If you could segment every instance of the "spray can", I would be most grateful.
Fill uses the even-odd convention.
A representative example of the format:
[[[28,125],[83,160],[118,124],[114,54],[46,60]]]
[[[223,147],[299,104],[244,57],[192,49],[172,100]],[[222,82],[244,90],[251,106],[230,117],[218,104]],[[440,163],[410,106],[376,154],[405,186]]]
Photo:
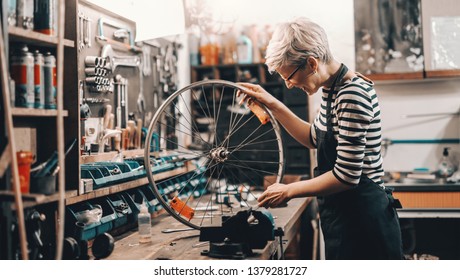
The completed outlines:
[[[34,107],[36,108],[43,109],[45,106],[44,93],[45,89],[44,82],[44,58],[42,54],[37,50],[34,55],[34,84],[35,100]]]
[[[34,108],[34,101],[35,97],[34,92],[34,58],[32,54],[28,50],[27,46],[24,45],[17,54],[13,55],[11,59],[11,74],[12,78],[15,82],[16,87],[15,94],[15,103],[17,107]]]
[[[57,95],[56,88],[57,84],[56,69],[56,58],[52,54],[48,52],[44,58],[44,83],[45,109],[57,109]]]
[[[22,27],[26,29],[33,29],[33,25],[34,21],[33,19],[34,9],[34,0],[17,0],[17,25],[18,27]]]
[[[57,4],[56,0],[34,0],[34,30],[38,32],[53,36],[56,35],[57,19],[56,21],[57,15],[57,9],[56,4]]]

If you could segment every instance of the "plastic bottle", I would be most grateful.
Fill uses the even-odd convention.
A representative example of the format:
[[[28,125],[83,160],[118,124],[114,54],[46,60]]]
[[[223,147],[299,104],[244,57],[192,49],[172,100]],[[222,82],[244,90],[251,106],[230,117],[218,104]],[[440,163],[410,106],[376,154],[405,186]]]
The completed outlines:
[[[438,166],[438,172],[441,178],[446,178],[452,175],[454,171],[454,166],[450,160],[448,149],[450,148],[445,147],[443,151],[443,156]]]
[[[253,62],[253,45],[251,40],[250,40],[243,32],[239,37],[237,41],[237,49],[238,63],[243,64],[249,64]]]
[[[139,243],[147,243],[151,242],[151,217],[145,204],[146,203],[143,203],[140,208],[140,212],[138,215],[138,223],[139,239]]]

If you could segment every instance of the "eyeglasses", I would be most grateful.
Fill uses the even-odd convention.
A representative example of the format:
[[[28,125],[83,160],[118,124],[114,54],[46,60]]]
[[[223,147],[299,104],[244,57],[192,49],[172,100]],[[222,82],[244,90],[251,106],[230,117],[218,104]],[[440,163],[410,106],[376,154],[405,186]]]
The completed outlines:
[[[300,64],[285,80],[285,81],[289,81],[295,74],[304,64]]]
[[[290,83],[290,80],[295,74],[304,64],[301,64],[294,70],[293,71],[286,79],[283,80],[285,81],[289,81]],[[316,72],[316,70],[314,70],[306,76],[303,78],[305,79],[315,74]],[[282,75],[281,77],[283,78]]]

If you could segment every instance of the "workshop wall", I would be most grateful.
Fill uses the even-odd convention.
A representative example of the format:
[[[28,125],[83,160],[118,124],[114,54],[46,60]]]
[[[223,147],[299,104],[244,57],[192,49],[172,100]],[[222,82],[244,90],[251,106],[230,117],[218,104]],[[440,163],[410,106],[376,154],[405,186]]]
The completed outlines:
[[[440,81],[406,81],[397,83],[389,82],[382,83],[377,82],[376,86],[382,111],[383,137],[393,139],[433,139],[460,138],[460,121],[458,116],[448,115],[444,116],[417,118],[403,118],[403,114],[441,113],[458,112],[460,105],[460,81],[452,79]],[[230,5],[224,1],[214,1],[216,6],[220,6],[222,11],[238,14],[236,25],[241,27],[253,24],[261,26],[268,24],[274,25],[278,22],[290,19],[297,16],[305,16],[319,23],[326,31],[328,35],[331,49],[337,60],[343,62],[353,70],[355,66],[354,25],[353,0],[340,1],[334,0],[316,1],[310,0],[306,1],[300,0],[270,1],[269,5],[263,0],[246,1],[242,0],[234,0]],[[451,147],[451,153],[457,164],[460,158],[460,145],[422,144],[406,144],[402,145],[393,145],[388,148],[384,161],[385,170],[409,171],[417,168],[424,167],[434,171],[442,155],[442,147]],[[320,94],[315,94],[309,101],[310,120],[315,116],[320,104]],[[179,68],[189,69],[189,64],[181,60]]]

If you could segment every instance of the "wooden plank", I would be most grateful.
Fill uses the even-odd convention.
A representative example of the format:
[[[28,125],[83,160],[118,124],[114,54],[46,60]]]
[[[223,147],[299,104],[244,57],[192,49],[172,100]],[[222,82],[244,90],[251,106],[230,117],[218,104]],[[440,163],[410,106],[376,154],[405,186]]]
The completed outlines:
[[[26,29],[14,26],[8,26],[8,32],[12,41],[28,43],[31,43],[35,45],[44,46],[50,47],[57,46],[59,41],[57,36],[52,36],[44,34],[30,30],[26,30]],[[64,39],[63,42],[64,46],[69,47],[74,47],[74,43],[72,40]]]
[[[453,70],[433,70],[425,71],[427,79],[428,78],[459,78],[460,76],[460,69],[457,69]]]
[[[365,75],[365,76],[373,81],[397,80],[416,80],[420,79],[420,80],[424,78],[424,73],[422,72],[407,72],[403,73],[389,73],[375,74],[371,74]]]
[[[394,197],[400,200],[403,208],[460,208],[460,192],[398,192],[394,191]]]
[[[15,107],[17,108],[12,108],[12,115],[16,117],[48,117],[57,116],[57,110],[42,109],[28,108],[23,108]],[[68,112],[67,110],[63,110],[63,116],[66,117],[68,116]]]

